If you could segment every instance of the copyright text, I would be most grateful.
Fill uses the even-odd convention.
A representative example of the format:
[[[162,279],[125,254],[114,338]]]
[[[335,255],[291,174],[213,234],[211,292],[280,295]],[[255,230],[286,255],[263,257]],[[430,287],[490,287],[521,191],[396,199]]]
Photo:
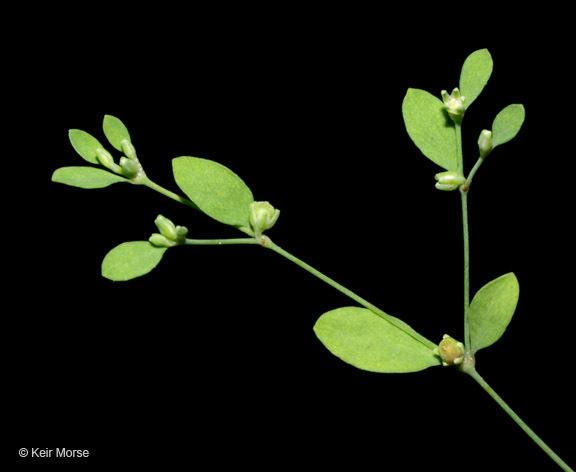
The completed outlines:
[[[79,449],[57,448],[53,449],[47,448],[20,448],[18,453],[20,457],[43,458],[88,458],[90,454],[89,449]]]

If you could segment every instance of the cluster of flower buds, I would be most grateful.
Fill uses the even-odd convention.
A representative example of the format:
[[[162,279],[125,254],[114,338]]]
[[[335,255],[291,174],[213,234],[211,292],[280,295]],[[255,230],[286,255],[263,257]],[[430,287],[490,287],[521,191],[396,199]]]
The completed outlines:
[[[155,221],[155,223],[160,233],[154,233],[150,236],[149,240],[153,245],[161,247],[172,247],[181,244],[185,242],[188,229],[182,226],[176,226],[171,220],[159,214]]]
[[[137,157],[135,149],[129,140],[125,139],[120,142],[124,156],[119,160],[119,165],[114,162],[114,158],[109,152],[102,148],[98,148],[96,151],[97,157],[100,164],[115,173],[126,177],[132,179],[142,174],[143,169]]]
[[[278,219],[280,211],[276,209],[268,202],[264,201],[265,202],[252,202],[250,210],[250,222],[255,238],[261,238],[264,231],[272,228]]]

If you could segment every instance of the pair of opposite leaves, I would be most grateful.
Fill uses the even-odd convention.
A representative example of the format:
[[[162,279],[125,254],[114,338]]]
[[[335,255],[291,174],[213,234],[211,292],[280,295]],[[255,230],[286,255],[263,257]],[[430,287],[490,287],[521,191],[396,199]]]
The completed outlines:
[[[328,312],[321,316],[314,327],[317,336],[332,353],[346,362],[364,370],[386,373],[416,372],[442,363],[433,351],[436,345],[416,332],[400,320],[386,314],[377,315],[366,308],[346,307]],[[418,89],[408,89],[402,105],[403,118],[409,136],[424,155],[436,164],[449,171],[463,172],[458,161],[458,147],[456,129],[441,100],[426,91]],[[480,289],[471,302],[468,319],[472,346],[467,346],[473,355],[480,349],[490,346],[502,336],[515,311],[519,295],[519,284],[514,274],[510,273],[497,278]],[[475,101],[487,83],[493,68],[492,57],[486,48],[473,52],[465,61],[461,71],[459,87],[466,109]],[[503,109],[494,119],[491,132],[494,148],[513,139],[521,128],[525,115],[524,106],[517,104],[512,104]]]
[[[369,371],[383,373],[400,373],[415,372],[442,364],[434,352],[435,344],[417,333],[402,321],[389,315],[378,316],[368,309],[356,307],[344,307],[327,312],[320,317],[314,327],[315,333],[329,351],[344,361],[358,368]],[[508,273],[492,281],[480,289],[471,302],[469,314],[469,324],[472,343],[471,351],[473,355],[479,350],[495,343],[504,333],[515,311],[519,295],[519,285],[514,273]]]

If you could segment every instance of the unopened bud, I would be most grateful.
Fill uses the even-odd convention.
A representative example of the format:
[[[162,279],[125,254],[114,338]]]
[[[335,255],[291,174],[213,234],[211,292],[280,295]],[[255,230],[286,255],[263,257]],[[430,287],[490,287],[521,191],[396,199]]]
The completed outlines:
[[[484,158],[489,155],[493,148],[492,132],[488,130],[483,130],[480,135],[478,140],[479,152],[481,157]]]
[[[447,171],[435,175],[435,179],[437,180],[435,187],[440,190],[449,191],[455,190],[457,189],[466,182],[466,178],[458,172],[451,171]]]
[[[120,166],[122,169],[123,173],[126,177],[131,178],[137,176],[142,169],[141,165],[136,161],[123,156],[120,160]]]
[[[122,168],[115,163],[113,157],[109,152],[102,148],[97,148],[96,151],[97,158],[101,165],[114,172],[120,174],[122,173]]]
[[[160,247],[172,247],[177,245],[177,243],[176,242],[169,239],[163,235],[158,233],[154,233],[149,237],[149,242],[154,245]]]
[[[461,95],[461,94],[458,88],[454,88],[451,94],[449,96],[446,90],[441,91],[441,94],[445,109],[451,118],[455,123],[461,123],[465,110],[465,97]]]
[[[121,142],[121,148],[124,155],[130,159],[135,159],[136,157],[136,152],[134,147],[131,142],[127,139],[123,139]]]
[[[176,241],[180,243],[184,242],[188,233],[188,229],[186,227],[177,225],[175,229],[176,229]]]
[[[177,226],[169,219],[159,214],[155,221],[155,223],[160,233],[159,235],[156,233],[151,236],[154,240],[150,239],[153,244],[160,245],[167,247],[171,247],[185,242],[188,229],[183,226]],[[157,236],[163,237],[161,239]],[[165,242],[169,240],[169,243]]]
[[[280,211],[276,209],[268,202],[253,202],[251,205],[250,222],[253,230],[257,236],[262,234],[264,231],[273,227],[279,217]]]
[[[446,334],[443,337],[443,338],[438,347],[434,349],[434,353],[440,357],[444,366],[455,365],[461,364],[464,359],[464,347],[463,343],[457,341],[453,338]]]
[[[174,241],[177,239],[177,234],[176,227],[172,221],[162,215],[158,215],[158,216],[155,220],[155,224],[162,235],[171,240]]]

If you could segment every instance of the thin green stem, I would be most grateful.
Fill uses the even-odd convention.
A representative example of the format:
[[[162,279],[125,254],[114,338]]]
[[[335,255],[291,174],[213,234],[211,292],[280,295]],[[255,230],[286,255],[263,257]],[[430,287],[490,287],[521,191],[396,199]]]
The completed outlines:
[[[254,238],[233,238],[231,239],[186,239],[183,245],[234,245],[261,245],[261,242]]]
[[[461,123],[455,122],[456,139],[457,159],[457,172],[463,175],[464,172],[463,167],[463,157],[462,138]]]
[[[482,164],[484,162],[485,158],[479,157],[479,158],[470,172],[463,187],[463,191],[468,192],[472,182],[472,180],[474,176]]]
[[[574,472],[574,470],[570,467],[533,431],[512,409],[490,386],[478,373],[474,368],[464,371],[469,374],[498,404],[522,429],[554,462],[566,472]]]
[[[185,198],[157,184],[151,180],[144,174],[135,182],[136,184],[143,185],[149,188],[158,192],[163,195],[168,197],[178,202],[188,206],[196,210],[200,209],[192,201]]]
[[[211,239],[186,239],[183,245],[234,245],[238,244],[251,245],[260,245],[272,250],[310,273],[373,312],[385,320],[431,349],[435,349],[436,345],[418,333],[405,323],[398,319],[387,314],[383,311],[350,290],[298,258],[286,251],[274,243],[267,236],[263,236],[259,239],[255,238]]]
[[[278,246],[267,237],[264,237],[262,246],[270,249],[289,260],[318,278],[374,313],[415,339],[431,349],[435,349],[436,345],[415,331],[408,325],[402,321],[386,313],[377,307],[342,285],[311,266]]]
[[[464,345],[465,343],[467,357],[471,356],[472,349],[469,322],[468,322],[470,307],[470,260],[469,237],[468,208],[467,198],[468,192],[461,189],[462,218],[463,226],[464,265]]]
[[[464,252],[464,342],[466,350],[466,361],[470,363],[472,355],[470,331],[468,321],[470,298],[469,242],[468,208],[467,201],[467,183],[460,187],[462,211],[463,232]],[[457,169],[459,173],[463,174],[463,158],[462,137],[461,122],[455,122],[457,158]]]
[[[480,157],[470,172],[464,185],[460,187],[462,211],[463,233],[464,261],[464,343],[466,347],[467,356],[470,360],[473,349],[470,332],[469,325],[470,297],[470,253],[468,203],[468,193],[474,176],[484,161],[484,158]]]

